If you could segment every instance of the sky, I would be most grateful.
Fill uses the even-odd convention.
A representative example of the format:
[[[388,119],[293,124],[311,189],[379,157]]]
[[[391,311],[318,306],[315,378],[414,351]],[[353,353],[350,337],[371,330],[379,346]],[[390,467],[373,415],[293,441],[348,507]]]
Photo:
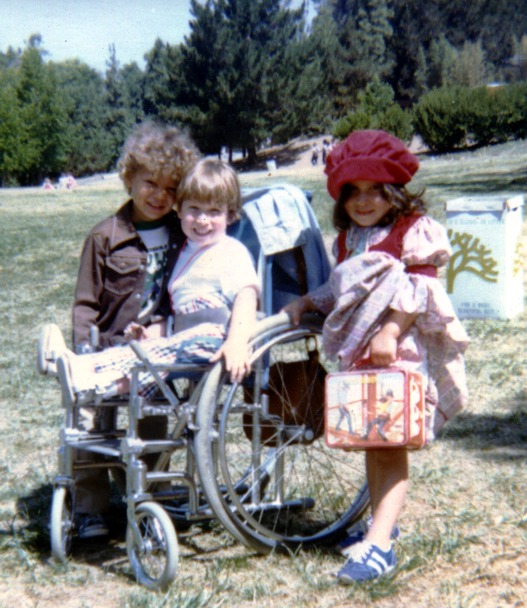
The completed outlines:
[[[38,33],[42,35],[42,47],[48,52],[47,59],[58,62],[77,58],[101,72],[105,71],[111,43],[115,45],[117,61],[122,65],[135,61],[142,70],[145,66],[144,56],[153,46],[157,38],[172,44],[181,43],[189,32],[190,0],[0,0],[0,51],[6,52],[9,47],[24,48],[31,35]],[[299,4],[300,0],[294,0],[293,6]]]

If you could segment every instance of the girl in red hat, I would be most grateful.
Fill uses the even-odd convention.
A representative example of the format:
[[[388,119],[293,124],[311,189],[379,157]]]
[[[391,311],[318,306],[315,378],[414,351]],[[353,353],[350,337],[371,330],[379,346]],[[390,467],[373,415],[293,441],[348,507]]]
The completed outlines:
[[[420,195],[410,193],[406,187],[419,167],[418,160],[399,139],[381,130],[355,131],[329,154],[325,169],[328,190],[334,201],[333,222],[338,234],[332,249],[338,263],[327,284],[288,305],[285,309],[296,324],[304,312],[318,310],[327,315],[324,325],[323,340],[326,353],[338,361],[341,370],[349,369],[357,360],[368,357],[374,366],[388,366],[396,361],[398,366],[421,372],[426,377],[427,441],[431,440],[447,420],[460,410],[467,398],[463,355],[468,339],[437,276],[437,269],[447,263],[452,251],[444,228],[425,214],[426,206]],[[391,541],[399,535],[397,521],[405,501],[409,483],[408,453],[406,449],[366,450],[366,467],[372,515],[349,530],[349,536],[340,546],[348,559],[336,576],[343,583],[373,579],[394,569],[397,563]]]

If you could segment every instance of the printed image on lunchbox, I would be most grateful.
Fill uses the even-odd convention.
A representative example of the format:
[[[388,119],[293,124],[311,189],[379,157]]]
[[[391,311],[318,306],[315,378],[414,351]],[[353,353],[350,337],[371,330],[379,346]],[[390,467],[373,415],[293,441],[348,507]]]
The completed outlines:
[[[329,374],[326,378],[325,403],[325,440],[328,447],[352,449],[403,447],[410,449],[420,449],[425,443],[425,414],[424,379],[420,373],[391,367],[382,369],[369,368]]]

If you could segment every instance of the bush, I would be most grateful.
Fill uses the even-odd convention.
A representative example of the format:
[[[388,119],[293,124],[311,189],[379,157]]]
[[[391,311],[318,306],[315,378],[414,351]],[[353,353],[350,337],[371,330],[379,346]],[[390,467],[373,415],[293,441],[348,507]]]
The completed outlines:
[[[431,150],[439,152],[450,151],[468,144],[477,145],[487,145],[527,136],[527,84],[505,85],[497,88],[481,87],[474,88],[458,87],[447,87],[431,91],[420,99],[414,110],[414,128]]]
[[[382,129],[393,134],[404,141],[410,141],[413,134],[413,119],[411,113],[402,109],[399,105],[394,104],[378,117],[378,126],[374,127]]]
[[[422,96],[414,109],[414,129],[422,138],[425,143],[431,150],[439,152],[449,151],[464,144],[467,137],[465,107],[462,87],[447,87],[436,89]]]
[[[523,139],[527,138],[527,83],[521,83],[508,86],[500,91],[500,95],[507,98],[509,104],[503,115],[502,119],[511,137],[515,139]]]
[[[349,133],[353,131],[370,128],[370,118],[365,112],[351,112],[335,123],[332,132],[333,136],[338,139],[345,139]]]
[[[364,129],[382,129],[391,133],[403,140],[409,140],[413,133],[412,117],[410,113],[405,111],[395,102],[393,88],[376,80],[371,83],[358,95],[359,103],[357,110],[349,113],[335,124],[332,133],[337,139],[344,139],[352,131]]]

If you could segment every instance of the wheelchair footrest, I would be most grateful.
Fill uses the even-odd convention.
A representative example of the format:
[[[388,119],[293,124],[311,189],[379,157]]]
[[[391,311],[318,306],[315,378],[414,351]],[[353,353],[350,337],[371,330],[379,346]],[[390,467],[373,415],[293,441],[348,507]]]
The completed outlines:
[[[70,442],[67,444],[76,449],[88,452],[91,452],[113,457],[120,457],[121,455],[120,445],[121,443],[120,439],[95,439],[93,440],[81,440]]]
[[[244,504],[244,509],[251,513],[262,512],[274,512],[278,511],[286,513],[291,512],[299,512],[313,509],[315,505],[314,499],[310,498],[305,498],[281,503],[277,502],[268,502],[270,503],[263,502],[256,504]]]

